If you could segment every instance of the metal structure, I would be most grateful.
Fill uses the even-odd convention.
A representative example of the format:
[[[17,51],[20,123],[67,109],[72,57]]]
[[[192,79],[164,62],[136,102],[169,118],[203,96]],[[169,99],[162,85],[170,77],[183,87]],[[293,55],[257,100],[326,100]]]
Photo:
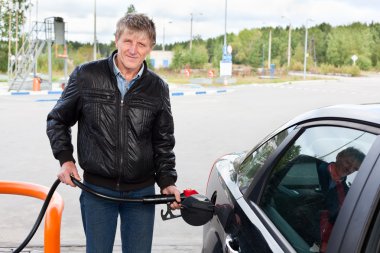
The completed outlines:
[[[53,197],[49,205],[47,210],[45,219],[44,236],[44,252],[49,253],[60,253],[60,234],[62,214],[64,206],[64,203],[61,195],[56,192]],[[0,181],[0,194],[22,195],[37,198],[43,200],[45,200],[50,189],[44,186],[27,182],[7,181]]]
[[[45,46],[47,46],[48,52],[49,83],[50,86],[52,83],[52,73],[51,50],[52,43],[61,44],[65,44],[64,33],[64,25],[58,26],[55,24],[64,24],[62,18],[56,17],[53,17],[44,19],[44,22],[35,22],[29,33],[27,33],[23,44],[19,50],[18,50],[16,55],[12,56],[8,66],[8,70],[9,90],[16,90],[18,91],[23,88],[24,84],[32,78],[31,74],[33,71],[33,78],[36,78],[37,64],[37,60]]]
[[[11,57],[10,63],[8,67],[9,83],[9,90],[20,90],[35,66],[38,57],[41,53],[46,43],[46,39],[41,39],[44,32],[45,34],[45,24],[40,22],[36,22],[33,26],[31,31],[26,35],[26,38],[21,48],[16,55]]]

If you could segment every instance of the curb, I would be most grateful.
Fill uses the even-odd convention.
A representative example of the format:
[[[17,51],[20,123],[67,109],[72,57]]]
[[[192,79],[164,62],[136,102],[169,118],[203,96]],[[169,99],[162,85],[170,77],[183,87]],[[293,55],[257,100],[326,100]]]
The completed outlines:
[[[174,97],[177,96],[195,95],[199,95],[216,94],[220,94],[230,92],[234,90],[230,89],[219,89],[217,90],[209,90],[191,91],[175,91],[170,93],[170,95]]]
[[[43,91],[16,91],[4,92],[0,92],[0,96],[3,95],[17,96],[34,95],[61,95],[62,93],[62,91],[58,90],[57,91],[53,90],[47,90]]]
[[[189,91],[176,91],[170,92],[170,96],[174,97],[192,95],[202,95],[217,94],[221,94],[229,92],[234,91],[233,89],[215,89],[211,90],[207,90]],[[1,92],[0,90],[0,96],[18,96],[39,95],[61,95],[63,91],[59,90],[46,90],[42,91],[19,91]],[[57,99],[37,99],[39,100],[35,100],[39,102],[46,101],[57,101]]]

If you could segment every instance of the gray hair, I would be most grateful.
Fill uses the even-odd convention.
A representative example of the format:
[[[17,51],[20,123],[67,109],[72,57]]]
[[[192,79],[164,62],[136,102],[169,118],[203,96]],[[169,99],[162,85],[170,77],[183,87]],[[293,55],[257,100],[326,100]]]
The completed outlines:
[[[349,147],[341,151],[337,154],[337,157],[351,157],[355,159],[355,160],[361,164],[365,157],[365,154],[359,150],[353,147]]]
[[[154,46],[156,43],[156,34],[155,25],[152,19],[143,14],[135,13],[127,13],[124,17],[120,18],[116,25],[116,29],[115,36],[117,40],[125,30],[128,29],[135,32],[145,32],[148,36],[151,42],[151,46]]]

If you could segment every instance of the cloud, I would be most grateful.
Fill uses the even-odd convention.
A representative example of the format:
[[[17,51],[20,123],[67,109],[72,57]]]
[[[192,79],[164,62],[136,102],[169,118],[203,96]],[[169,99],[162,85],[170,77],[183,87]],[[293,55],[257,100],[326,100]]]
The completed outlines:
[[[310,26],[325,22],[334,25],[350,24],[354,22],[380,22],[380,1],[376,0],[272,0],[265,1],[249,0],[227,0],[227,32],[237,33],[243,29],[266,26],[286,26],[290,21],[294,27],[302,27],[305,23],[306,19],[310,18],[314,20]],[[130,1],[116,0],[96,0],[97,28],[97,37],[99,41],[107,43],[112,40],[117,20],[126,12],[129,5],[133,4],[138,12],[145,13],[155,21],[157,30],[157,42],[162,44],[163,28],[165,22],[165,39],[168,44],[177,41],[190,40],[190,14],[193,13],[193,35],[200,35],[203,39],[224,35],[225,17],[225,1],[219,0],[194,0],[190,1],[170,0],[151,1],[145,0],[134,0]],[[62,0],[39,0],[38,16],[40,21],[47,17],[59,16],[63,17],[67,25],[68,39],[84,42],[92,42],[94,29],[94,1]],[[35,7],[31,18],[35,20]],[[286,19],[280,18],[286,15]],[[170,19],[171,24],[167,23]]]

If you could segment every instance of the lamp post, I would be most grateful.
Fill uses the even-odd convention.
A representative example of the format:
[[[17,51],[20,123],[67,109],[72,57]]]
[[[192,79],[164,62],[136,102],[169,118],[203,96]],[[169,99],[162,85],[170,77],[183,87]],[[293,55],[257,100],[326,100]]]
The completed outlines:
[[[12,32],[11,29],[12,13],[13,7],[13,3],[14,2],[10,1],[8,3],[9,14],[8,29],[8,70],[8,80],[10,79],[11,71],[11,45],[11,36]]]
[[[271,32],[271,28],[270,26],[269,34],[268,49],[268,69],[272,68],[271,67],[270,64],[271,66],[271,47],[272,37]]]
[[[307,19],[305,25],[305,37],[304,54],[304,68],[303,79],[306,79],[306,73],[307,57],[307,51],[308,35],[308,21],[314,21],[311,19]]]
[[[290,19],[284,16],[281,17],[287,19],[288,19],[289,23],[288,34],[288,41],[287,58],[287,64],[288,70],[290,66],[291,54],[291,23]]]
[[[190,13],[191,19],[190,18],[191,23],[190,30],[190,50],[192,49],[192,45],[193,31],[193,19],[194,13]],[[202,13],[198,13],[198,15],[203,15]]]
[[[225,0],[225,22],[224,37],[224,46],[226,49],[227,45],[227,31],[226,33],[227,27],[227,0]]]
[[[164,21],[163,26],[163,39],[162,50],[165,51],[165,25],[166,23],[170,24],[173,22],[171,21],[167,21],[169,22]]]
[[[19,11],[20,7],[19,2],[15,2],[15,6],[16,18],[15,40],[15,55],[19,54],[18,53],[18,27]]]
[[[94,0],[94,39],[93,52],[93,56],[94,62],[97,58],[97,45],[96,30],[96,0]]]

